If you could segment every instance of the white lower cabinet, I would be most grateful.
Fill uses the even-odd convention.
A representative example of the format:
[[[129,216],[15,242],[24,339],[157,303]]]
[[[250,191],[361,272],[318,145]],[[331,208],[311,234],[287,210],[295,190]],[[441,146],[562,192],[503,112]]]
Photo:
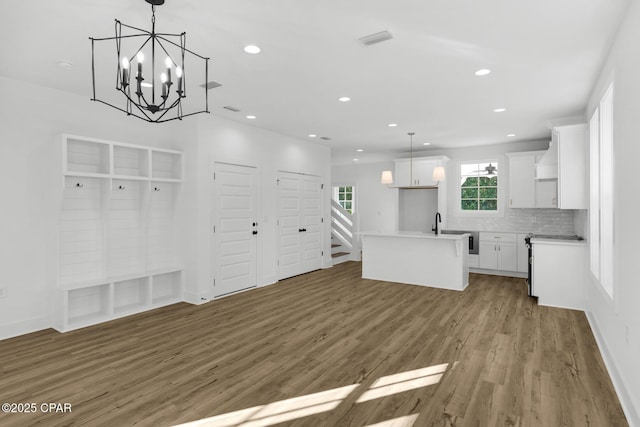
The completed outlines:
[[[580,242],[546,241],[542,239],[533,241],[533,265],[532,291],[538,298],[538,303],[541,305],[580,310],[584,310],[586,306],[586,295],[585,288],[588,259],[587,243]]]
[[[483,269],[507,271],[517,271],[518,264],[517,257],[516,234],[506,233],[487,233],[481,232],[479,238],[480,242],[479,247],[479,268]]]

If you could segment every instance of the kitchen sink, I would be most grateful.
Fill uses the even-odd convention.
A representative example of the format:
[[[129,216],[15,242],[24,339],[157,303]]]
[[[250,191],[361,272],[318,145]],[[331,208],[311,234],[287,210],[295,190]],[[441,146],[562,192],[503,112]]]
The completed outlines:
[[[453,230],[441,230],[441,234],[448,234],[461,235],[470,232],[465,231]]]

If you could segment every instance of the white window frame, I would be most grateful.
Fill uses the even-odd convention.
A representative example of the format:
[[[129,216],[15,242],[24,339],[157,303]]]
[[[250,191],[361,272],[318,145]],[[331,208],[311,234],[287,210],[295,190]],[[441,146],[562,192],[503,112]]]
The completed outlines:
[[[613,301],[615,293],[614,288],[615,283],[614,238],[615,233],[614,222],[614,173],[615,169],[614,160],[614,121],[613,108],[614,86],[612,82],[604,93],[590,120],[590,216],[589,220],[590,242],[590,270],[594,279]]]
[[[506,175],[504,166],[505,162],[500,160],[498,156],[487,159],[475,159],[461,160],[456,163],[456,181],[454,186],[456,206],[454,210],[454,216],[463,217],[499,217],[504,216],[503,202],[504,198],[504,180]],[[476,163],[491,163],[498,166],[497,205],[497,210],[493,211],[473,210],[475,211],[465,210],[461,210],[461,179],[462,165],[471,164],[475,164]]]
[[[333,194],[333,200],[334,200],[344,209],[348,211],[340,202],[339,197],[339,188],[344,187],[351,187],[351,193],[352,199],[350,200],[351,204],[351,215],[354,215],[356,211],[355,190],[355,186],[353,185],[348,184],[344,185],[338,185],[334,186],[332,190]]]

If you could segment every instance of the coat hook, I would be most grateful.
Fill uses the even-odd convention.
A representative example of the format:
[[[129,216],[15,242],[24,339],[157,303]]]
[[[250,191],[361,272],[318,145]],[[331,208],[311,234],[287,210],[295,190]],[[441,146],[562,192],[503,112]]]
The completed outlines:
[[[78,188],[82,188],[84,185],[79,182],[77,184],[76,182],[76,187]]]

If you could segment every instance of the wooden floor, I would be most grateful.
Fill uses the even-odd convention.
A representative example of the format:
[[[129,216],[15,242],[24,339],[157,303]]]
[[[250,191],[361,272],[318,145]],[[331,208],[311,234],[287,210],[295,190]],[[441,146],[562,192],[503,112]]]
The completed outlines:
[[[396,425],[437,426],[623,426],[627,424],[583,312],[542,307],[526,295],[525,280],[472,274],[470,287],[460,292],[360,279],[361,264],[348,261],[332,268],[282,281],[277,284],[224,298],[198,307],[184,303],[65,334],[47,330],[0,342],[0,403],[72,403],[72,413],[0,414],[0,426],[63,425],[114,426],[142,425],[159,426],[189,422],[247,408],[268,406],[239,413],[236,418],[248,422],[212,420],[208,425],[270,425],[305,426],[364,426],[403,417]]]

